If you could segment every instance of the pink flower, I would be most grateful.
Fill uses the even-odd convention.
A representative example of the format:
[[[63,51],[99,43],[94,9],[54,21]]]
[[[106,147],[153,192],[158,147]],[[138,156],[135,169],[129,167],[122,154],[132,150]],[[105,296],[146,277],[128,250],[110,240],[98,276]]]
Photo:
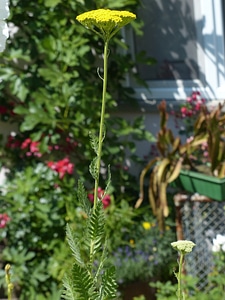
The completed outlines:
[[[1,214],[0,215],[0,228],[5,228],[7,224],[10,220],[9,216],[5,213]]]
[[[24,149],[28,147],[31,142],[31,140],[32,139],[28,138],[26,139],[25,139],[21,145],[21,149]]]
[[[193,102],[192,101],[192,98],[191,97],[187,97],[186,101],[189,103]]]
[[[203,155],[205,158],[209,157],[209,155],[208,151],[205,151],[204,150]]]
[[[186,142],[189,143],[191,143],[193,141],[194,137],[193,136],[189,136],[191,137],[187,138]]]
[[[186,114],[187,110],[187,108],[185,107],[181,107],[181,112],[182,114]]]
[[[32,155],[37,157],[41,157],[43,155],[39,152],[39,148],[40,142],[36,141],[32,141],[30,138],[26,138],[28,139],[25,139],[21,145],[21,149],[24,150],[22,149],[27,149],[28,147],[28,151],[26,152],[26,156],[32,156]]]
[[[36,142],[31,142],[30,145],[30,150],[32,153],[39,152],[39,151],[38,147],[40,143],[35,141]]]
[[[186,116],[190,116],[189,117],[193,115],[193,111],[189,110],[188,110],[186,114]]]
[[[208,144],[209,143],[205,142],[201,144],[201,148],[203,151],[207,151],[208,149]]]
[[[70,162],[68,158],[65,158],[56,162],[50,161],[47,164],[47,166],[58,173],[59,174],[59,178],[62,179],[65,175],[66,173],[71,175],[72,173],[73,175],[74,168],[74,164]]]
[[[187,97],[186,102],[181,108],[180,110],[181,114],[177,116],[180,117],[184,118],[193,116],[197,115],[206,101],[204,98],[201,98],[201,95],[199,91],[196,91],[192,93],[190,97]]]
[[[110,205],[111,201],[110,196],[109,194],[105,194],[105,191],[99,187],[98,190],[98,199],[100,199],[102,201],[104,209],[108,207]],[[89,193],[88,196],[89,199],[93,204],[94,200],[94,195],[93,193]]]
[[[197,112],[198,111],[201,109],[202,103],[201,102],[197,102],[194,108]]]
[[[56,168],[56,164],[52,161],[49,161],[47,164],[47,166],[53,170],[57,169]]]

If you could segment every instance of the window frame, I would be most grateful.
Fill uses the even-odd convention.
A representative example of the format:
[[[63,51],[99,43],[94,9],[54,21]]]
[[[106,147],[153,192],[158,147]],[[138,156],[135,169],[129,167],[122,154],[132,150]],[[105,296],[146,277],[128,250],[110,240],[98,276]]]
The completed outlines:
[[[190,95],[192,91],[196,90],[200,91],[202,96],[209,100],[225,100],[225,51],[224,24],[225,12],[223,13],[223,0],[194,0],[194,16],[196,28],[197,42],[197,55],[200,71],[200,78],[193,80],[157,80],[147,81],[149,88],[141,87],[135,87],[135,94],[137,99],[144,104],[155,104],[163,99],[169,100],[176,103],[185,99]],[[131,50],[134,54],[134,40],[130,45]],[[129,31],[127,35],[128,41],[133,40]],[[131,80],[127,79],[127,84],[132,85]]]

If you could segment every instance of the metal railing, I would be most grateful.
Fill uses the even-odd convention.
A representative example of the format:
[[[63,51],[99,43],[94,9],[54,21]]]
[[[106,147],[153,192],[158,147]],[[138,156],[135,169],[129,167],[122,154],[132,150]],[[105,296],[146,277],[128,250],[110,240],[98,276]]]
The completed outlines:
[[[225,202],[213,201],[205,196],[195,195],[178,194],[174,196],[174,200],[176,208],[176,216],[177,238],[180,239],[192,240],[197,245],[190,254],[186,255],[185,260],[186,260],[185,267],[186,272],[194,277],[198,278],[198,289],[204,290],[207,285],[207,277],[213,268],[213,253],[212,249],[213,245],[213,239],[215,239],[218,233],[225,236]]]

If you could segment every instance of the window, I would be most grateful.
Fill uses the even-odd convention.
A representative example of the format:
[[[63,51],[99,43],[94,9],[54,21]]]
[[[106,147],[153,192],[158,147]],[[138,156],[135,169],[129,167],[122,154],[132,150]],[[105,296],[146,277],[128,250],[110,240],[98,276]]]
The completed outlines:
[[[154,99],[159,100],[163,99],[180,100],[185,100],[188,95],[194,90],[200,90],[202,94],[208,99],[217,100],[225,99],[225,64],[224,41],[224,10],[225,0],[142,0],[142,6],[138,14],[138,18],[144,19],[144,35],[141,37],[134,36],[134,51],[138,52],[142,51],[146,51],[147,55],[156,59],[157,63],[152,66],[148,66],[139,64],[137,67],[141,77],[147,81],[150,91],[136,86],[137,97],[145,101]]]

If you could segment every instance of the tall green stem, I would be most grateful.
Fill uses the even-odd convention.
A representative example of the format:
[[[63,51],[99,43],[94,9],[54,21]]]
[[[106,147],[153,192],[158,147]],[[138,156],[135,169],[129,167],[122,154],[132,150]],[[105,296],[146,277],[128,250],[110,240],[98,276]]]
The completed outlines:
[[[104,133],[104,123],[105,115],[106,97],[107,83],[108,55],[108,46],[109,40],[106,40],[104,44],[104,61],[103,80],[102,99],[102,103],[101,114],[100,123],[99,136],[98,145],[97,164],[97,174],[95,179],[94,196],[94,210],[95,210],[97,203],[98,196],[99,178],[101,162],[102,150],[103,139]]]
[[[8,300],[12,300],[12,296],[13,284],[12,285],[11,280],[10,269],[11,267],[8,263],[5,267],[5,279],[7,287],[7,292]]]
[[[184,300],[182,290],[181,275],[182,277],[182,269],[184,258],[185,255],[181,252],[180,255],[179,268],[177,278],[178,283],[178,287],[177,294],[178,300]]]

